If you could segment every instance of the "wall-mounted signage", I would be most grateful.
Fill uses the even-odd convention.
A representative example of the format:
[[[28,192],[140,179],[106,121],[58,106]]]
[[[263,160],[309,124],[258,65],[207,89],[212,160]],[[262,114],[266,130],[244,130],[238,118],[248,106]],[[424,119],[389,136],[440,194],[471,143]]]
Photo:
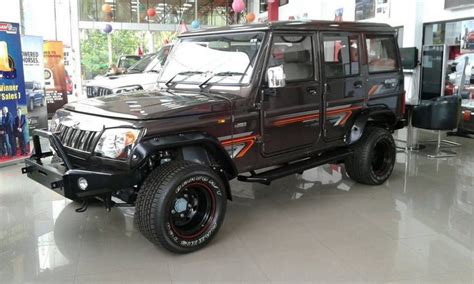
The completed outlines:
[[[447,9],[460,9],[464,8],[473,7],[474,5],[474,1],[472,0],[445,0],[444,8]]]

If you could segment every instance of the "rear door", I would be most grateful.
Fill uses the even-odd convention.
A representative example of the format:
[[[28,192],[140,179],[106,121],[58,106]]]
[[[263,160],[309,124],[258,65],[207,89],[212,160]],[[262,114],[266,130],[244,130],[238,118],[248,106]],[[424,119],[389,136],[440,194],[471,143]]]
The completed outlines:
[[[365,43],[367,55],[368,78],[367,89],[368,100],[367,105],[388,108],[399,114],[402,112],[402,105],[403,96],[400,94],[404,91],[403,84],[403,73],[400,66],[396,39],[394,34],[365,33]]]
[[[360,63],[361,53],[361,37],[359,33],[336,32],[325,32],[321,34],[321,48],[323,52],[322,61],[324,68],[323,76],[325,85],[325,89],[323,109],[324,117],[323,125],[324,140],[329,141],[343,139],[350,127],[350,123],[348,123],[353,116],[354,111],[360,109],[360,103],[364,101],[365,97],[365,87],[366,83],[363,79]]]
[[[272,45],[268,60],[267,68],[282,65],[286,76],[286,87],[270,89],[267,83],[263,84],[262,122],[263,142],[263,152],[265,156],[278,154],[313,146],[318,140],[320,135],[319,112],[321,97],[321,88],[315,63],[315,33],[273,33]]]

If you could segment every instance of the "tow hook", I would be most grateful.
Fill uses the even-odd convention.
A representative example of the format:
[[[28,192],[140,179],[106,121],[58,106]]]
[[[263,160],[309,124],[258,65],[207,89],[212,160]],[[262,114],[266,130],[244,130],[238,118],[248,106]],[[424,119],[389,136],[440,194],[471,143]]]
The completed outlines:
[[[85,212],[87,210],[89,203],[87,199],[83,199],[81,205],[81,207],[77,208],[75,211],[79,213]]]

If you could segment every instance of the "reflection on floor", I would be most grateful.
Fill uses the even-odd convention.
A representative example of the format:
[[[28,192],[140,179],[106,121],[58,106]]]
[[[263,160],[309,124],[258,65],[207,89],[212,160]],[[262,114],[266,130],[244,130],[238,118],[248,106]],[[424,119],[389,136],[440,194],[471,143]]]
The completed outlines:
[[[455,282],[472,283],[474,276],[473,236],[474,220],[474,139],[451,138],[464,144],[455,158],[431,160],[418,153],[399,153],[393,175],[387,183],[376,188],[357,184],[348,179],[343,167],[330,165],[307,171],[302,175],[295,175],[276,181],[270,186],[248,184],[233,182],[234,201],[229,203],[226,219],[216,239],[205,249],[189,255],[174,255],[156,248],[143,238],[133,224],[134,208],[114,208],[109,214],[99,205],[93,205],[84,213],[73,212],[79,206],[28,180],[19,173],[21,165],[0,169],[0,283],[23,282],[75,282],[240,281],[364,281],[429,282],[450,283]]]

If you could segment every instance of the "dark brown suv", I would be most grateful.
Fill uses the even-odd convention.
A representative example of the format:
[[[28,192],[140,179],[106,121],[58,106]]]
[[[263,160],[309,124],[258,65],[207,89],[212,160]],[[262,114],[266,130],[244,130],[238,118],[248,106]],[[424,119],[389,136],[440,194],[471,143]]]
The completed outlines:
[[[394,167],[396,151],[391,132],[404,126],[400,121],[404,111],[403,76],[395,32],[390,26],[381,24],[310,21],[299,21],[226,27],[186,33],[179,38],[162,71],[156,91],[140,92],[118,96],[105,96],[67,105],[56,113],[49,131],[39,130],[34,133],[35,153],[27,161],[23,172],[33,179],[70,199],[84,202],[83,211],[91,198],[104,200],[107,210],[113,205],[112,196],[136,207],[135,220],[140,231],[152,242],[174,252],[185,253],[204,247],[216,234],[224,219],[227,200],[233,200],[229,180],[236,178],[241,181],[269,184],[275,179],[328,163],[345,163],[348,175],[357,182],[377,186],[388,179]],[[40,137],[48,138],[52,152],[42,152]],[[53,156],[52,162],[44,158]]]

